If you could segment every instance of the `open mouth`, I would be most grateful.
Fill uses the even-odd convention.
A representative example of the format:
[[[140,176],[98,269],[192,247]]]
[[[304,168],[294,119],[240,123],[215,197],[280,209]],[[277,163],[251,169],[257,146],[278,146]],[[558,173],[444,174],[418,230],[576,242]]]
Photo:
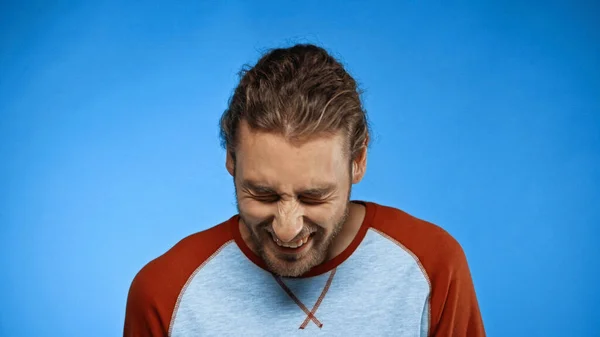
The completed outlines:
[[[313,233],[303,238],[293,242],[289,242],[285,243],[276,238],[272,236],[273,241],[276,245],[279,250],[286,253],[297,253],[304,250],[311,244],[314,233]]]

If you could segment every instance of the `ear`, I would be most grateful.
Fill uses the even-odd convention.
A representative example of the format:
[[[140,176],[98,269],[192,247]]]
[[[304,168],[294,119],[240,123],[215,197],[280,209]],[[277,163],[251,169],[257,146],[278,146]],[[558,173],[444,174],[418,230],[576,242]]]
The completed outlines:
[[[352,184],[356,184],[360,182],[364,176],[366,171],[367,159],[367,147],[365,143],[361,149],[352,163]]]
[[[231,150],[227,150],[226,159],[226,168],[228,172],[229,172],[231,176],[234,176],[235,168],[235,161],[233,157],[233,152],[232,154]]]

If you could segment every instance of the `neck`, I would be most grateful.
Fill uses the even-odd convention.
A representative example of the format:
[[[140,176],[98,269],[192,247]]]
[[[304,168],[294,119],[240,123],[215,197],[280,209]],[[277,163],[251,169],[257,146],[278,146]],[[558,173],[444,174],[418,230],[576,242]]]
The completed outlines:
[[[340,232],[335,238],[332,243],[328,253],[327,260],[331,260],[343,252],[350,244],[356,236],[364,220],[366,212],[366,209],[364,205],[352,202],[349,202],[348,211],[348,216]]]

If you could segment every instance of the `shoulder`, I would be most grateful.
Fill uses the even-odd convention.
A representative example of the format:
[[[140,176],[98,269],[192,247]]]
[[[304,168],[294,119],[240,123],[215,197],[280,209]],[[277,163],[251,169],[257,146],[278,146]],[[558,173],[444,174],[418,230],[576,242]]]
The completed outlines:
[[[463,249],[457,240],[444,229],[437,225],[416,217],[396,208],[382,205],[376,205],[376,212],[371,227],[384,236],[396,243],[414,257],[424,270],[430,280],[440,277],[448,276],[454,272],[466,267],[466,260]]]
[[[161,287],[164,283],[155,282],[158,280],[173,280],[182,277],[188,278],[191,273],[218,252],[221,247],[229,241],[233,239],[227,222],[224,222],[208,229],[185,237],[163,254],[149,262],[138,272],[134,279],[134,283],[151,283]]]
[[[459,242],[444,229],[434,224],[418,218],[398,209],[375,204],[375,210],[371,227],[380,234],[395,243],[413,257],[418,264],[429,284],[428,314],[431,331],[436,335],[485,336],[485,333],[470,272],[465,254]]]
[[[181,288],[192,273],[219,251],[219,249],[233,238],[230,232],[229,220],[206,230],[190,235],[181,240],[166,252],[148,263],[137,273],[132,283],[132,287],[138,287],[145,293],[159,294],[165,288]]]
[[[147,263],[134,277],[129,290],[127,302],[126,326],[140,324],[149,325],[156,324],[163,327],[169,327],[171,316],[180,293],[193,273],[218,253],[223,246],[233,239],[230,228],[232,219],[205,230],[188,236],[181,240],[163,254]]]

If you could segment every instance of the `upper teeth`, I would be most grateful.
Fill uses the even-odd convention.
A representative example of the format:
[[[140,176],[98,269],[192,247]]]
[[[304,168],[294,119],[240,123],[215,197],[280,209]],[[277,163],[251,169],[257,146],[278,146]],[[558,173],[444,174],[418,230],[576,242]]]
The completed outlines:
[[[307,242],[309,237],[308,236],[303,239],[297,240],[299,241],[288,243],[284,243],[279,240],[280,239],[274,238],[274,240],[278,246],[289,248],[296,248],[300,247]]]

